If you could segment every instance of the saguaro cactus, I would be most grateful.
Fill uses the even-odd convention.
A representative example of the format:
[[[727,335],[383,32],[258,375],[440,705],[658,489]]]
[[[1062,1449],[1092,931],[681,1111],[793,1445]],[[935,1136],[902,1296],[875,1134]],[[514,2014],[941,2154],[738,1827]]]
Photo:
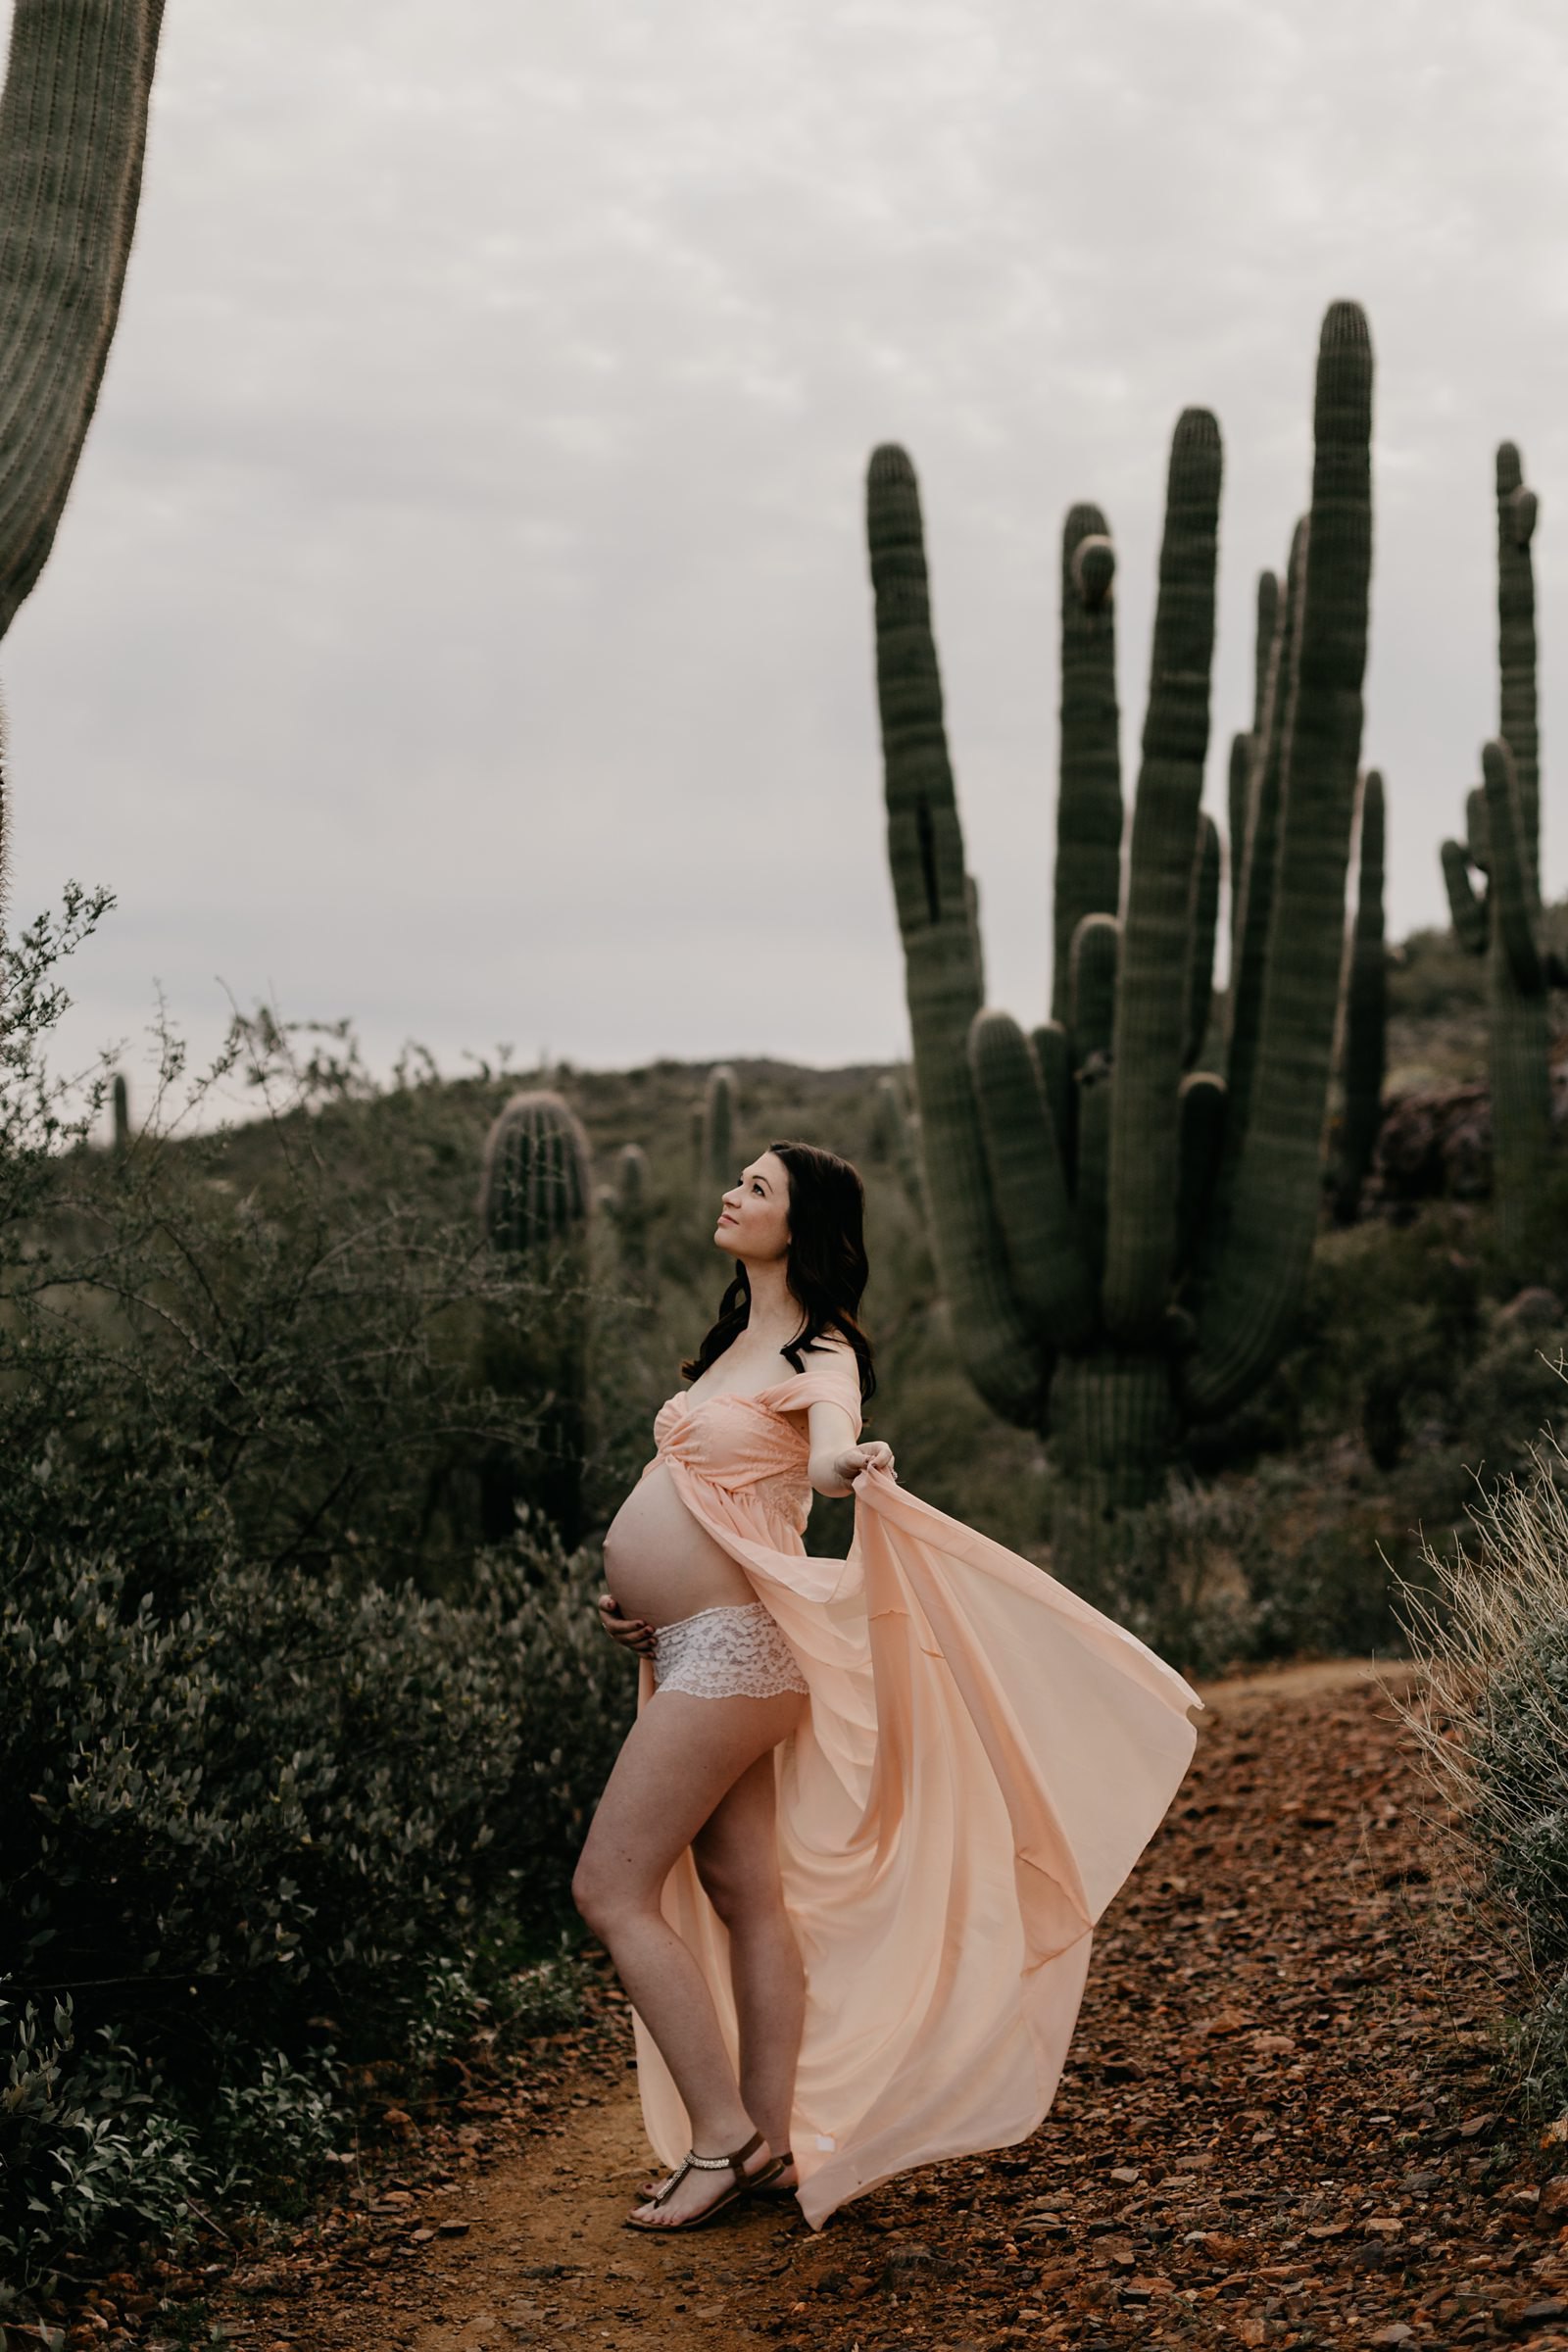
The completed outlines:
[[[639,1145],[626,1144],[617,1156],[613,1214],[621,1274],[635,1286],[642,1286],[648,1273],[649,1209],[649,1176],[647,1155]]]
[[[1057,936],[1055,1018],[1029,1038],[1005,1013],[986,1009],[944,722],[915,475],[902,449],[882,447],[869,462],[868,518],[891,864],[903,939],[932,1232],[958,1348],[975,1386],[1005,1418],[1051,1431],[1058,1466],[1057,1551],[1069,1561],[1100,1542],[1107,1518],[1156,1492],[1181,1424],[1229,1412],[1277,1359],[1301,1291],[1319,1205],[1319,1142],[1335,1026],[1347,865],[1358,759],[1370,553],[1370,338],[1358,307],[1340,303],[1326,317],[1318,357],[1312,511],[1271,638],[1255,754],[1237,793],[1245,811],[1239,936],[1250,935],[1250,1101],[1237,1118],[1217,1076],[1184,1070],[1208,988],[1218,846],[1198,807],[1207,741],[1220,460],[1219,430],[1204,411],[1184,414],[1172,445],[1152,665],[1124,919],[1102,863],[1089,899],[1081,858],[1057,890],[1058,916],[1073,923],[1064,965]],[[1068,714],[1083,708],[1064,677],[1061,799],[1089,792],[1106,829],[1110,768],[1069,748]],[[1059,840],[1099,838],[1070,807],[1057,811]],[[1108,548],[1105,531],[1081,529],[1069,516],[1068,538]],[[1077,617],[1064,614],[1064,660]]]
[[[715,1065],[709,1073],[702,1102],[698,1176],[698,1206],[700,1217],[710,1222],[717,1217],[720,1195],[736,1183],[740,1170],[735,1158],[734,1128],[734,1071],[727,1065]]]
[[[586,1136],[574,1112],[558,1093],[539,1091],[517,1093],[503,1108],[488,1133],[483,1153],[480,1213],[486,1236],[496,1247],[522,1252],[542,1250],[576,1239],[587,1221],[591,1204],[591,1160]]]
[[[553,1091],[520,1092],[502,1108],[485,1141],[479,1202],[481,1228],[492,1246],[523,1259],[539,1286],[524,1314],[488,1317],[480,1367],[488,1387],[525,1407],[524,1428],[516,1444],[487,1448],[479,1464],[480,1532],[487,1543],[506,1542],[514,1528],[519,1501],[541,1511],[570,1547],[582,1538],[582,1465],[586,1446],[588,1361],[586,1311],[573,1278],[584,1271],[592,1203],[590,1155],[585,1132],[569,1105]]]
[[[149,96],[164,0],[16,0],[0,122],[0,635],[35,583],[49,553],[93,412],[117,319],[140,190]]]
[[[904,1086],[897,1074],[885,1073],[877,1082],[873,1130],[873,1156],[893,1167],[910,1205],[923,1216],[924,1206],[919,1157],[919,1115],[908,1110]]]
[[[1361,787],[1357,908],[1348,944],[1344,989],[1344,1108],[1334,1205],[1336,1218],[1346,1225],[1354,1221],[1378,1136],[1386,1059],[1388,975],[1384,913],[1385,813],[1383,780],[1378,770],[1370,770]]]
[[[1548,984],[1561,976],[1542,942],[1539,874],[1539,745],[1537,715],[1535,600],[1532,543],[1538,511],[1536,495],[1524,485],[1519,451],[1505,442],[1496,451],[1500,738],[1483,751],[1484,784],[1468,798],[1466,846],[1446,840],[1441,852],[1456,937],[1467,951],[1487,957],[1495,1232],[1508,1280],[1529,1275],[1529,1223],[1550,1149]],[[1471,871],[1485,878],[1478,892]]]

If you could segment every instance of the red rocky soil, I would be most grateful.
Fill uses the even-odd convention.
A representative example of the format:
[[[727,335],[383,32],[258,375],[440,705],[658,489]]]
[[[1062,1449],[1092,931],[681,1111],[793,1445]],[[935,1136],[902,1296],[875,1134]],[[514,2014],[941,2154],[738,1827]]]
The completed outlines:
[[[1024,2147],[920,2171],[850,2206],[814,2235],[795,2211],[752,2206],[711,2230],[663,2244],[619,2229],[645,2162],[617,1996],[608,1988],[586,2028],[545,2052],[525,2093],[472,2099],[458,2129],[405,2122],[401,2174],[354,2190],[269,2260],[227,2258],[206,2280],[168,2279],[169,2301],[129,2321],[112,2283],[82,2343],[204,2343],[215,2321],[243,2352],[505,2352],[511,2345],[662,2348],[770,2344],[785,2352],[980,2352],[999,2345],[1446,2346],[1497,2341],[1568,2352],[1568,2145],[1501,2117],[1484,2033],[1498,1995],[1452,1894],[1428,1881],[1416,1815],[1426,1796],[1385,1688],[1344,1663],[1212,1686],[1195,1765],[1164,1826],[1101,1930],[1074,2049],[1052,2116]]]

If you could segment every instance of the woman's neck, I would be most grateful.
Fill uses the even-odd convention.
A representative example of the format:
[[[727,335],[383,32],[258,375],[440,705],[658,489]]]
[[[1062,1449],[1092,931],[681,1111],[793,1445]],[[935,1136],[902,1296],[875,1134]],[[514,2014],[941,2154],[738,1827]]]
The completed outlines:
[[[775,1259],[757,1265],[746,1264],[750,1298],[748,1330],[770,1338],[777,1332],[780,1347],[800,1329],[803,1318],[801,1306],[787,1286],[787,1260]]]

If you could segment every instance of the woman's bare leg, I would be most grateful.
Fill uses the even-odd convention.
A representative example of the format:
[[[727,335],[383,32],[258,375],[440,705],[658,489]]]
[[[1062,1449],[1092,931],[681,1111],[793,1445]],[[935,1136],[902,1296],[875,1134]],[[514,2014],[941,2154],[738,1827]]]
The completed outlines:
[[[799,1949],[784,1903],[777,1863],[774,1758],[771,1750],[758,1759],[725,1795],[694,1841],[694,1856],[702,1884],[727,1931],[739,2034],[741,2095],[747,2111],[777,2153],[788,2146],[805,2005],[805,1975]]]
[[[803,1701],[797,1692],[771,1697],[700,1698],[680,1691],[662,1691],[641,1711],[619,1753],[595,1815],[572,1884],[577,1907],[610,1951],[622,1984],[664,2058],[688,2113],[695,2147],[704,2154],[722,2154],[744,2143],[755,2128],[727,2058],[710,1993],[695,1959],[660,1911],[660,1895],[669,1869],[740,1779],[795,1727]],[[705,2209],[730,2184],[728,2174],[692,2173],[652,2219],[668,2224]],[[765,2147],[748,2160],[747,2171],[761,2169]]]

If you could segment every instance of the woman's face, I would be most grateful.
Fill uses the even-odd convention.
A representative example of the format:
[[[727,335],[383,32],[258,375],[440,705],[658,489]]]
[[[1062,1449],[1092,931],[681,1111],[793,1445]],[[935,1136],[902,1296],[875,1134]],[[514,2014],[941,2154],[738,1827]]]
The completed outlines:
[[[787,1168],[775,1154],[768,1151],[748,1166],[737,1185],[724,1194],[714,1239],[716,1246],[736,1258],[752,1264],[780,1260],[786,1255],[789,1243],[788,1205],[789,1184]]]

